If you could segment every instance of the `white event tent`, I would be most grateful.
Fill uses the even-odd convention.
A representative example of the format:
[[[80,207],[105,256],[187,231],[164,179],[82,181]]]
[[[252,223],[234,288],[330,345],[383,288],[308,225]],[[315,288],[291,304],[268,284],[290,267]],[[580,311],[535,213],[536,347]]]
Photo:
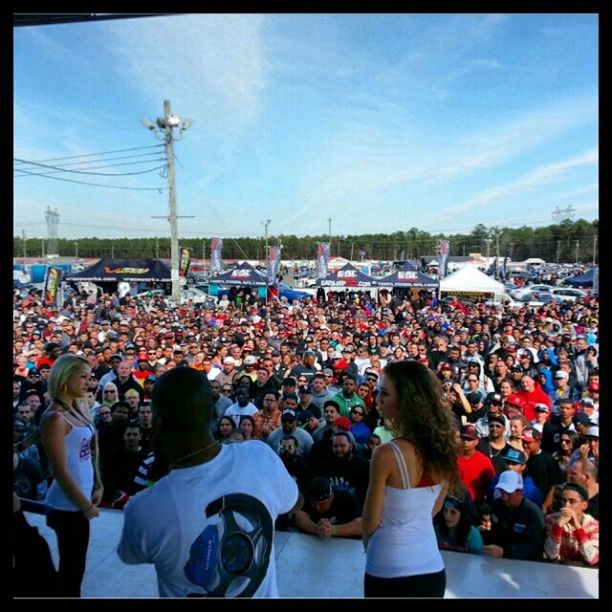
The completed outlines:
[[[479,270],[475,265],[467,264],[460,269],[444,278],[440,282],[439,291],[441,295],[445,293],[450,294],[462,293],[479,294],[488,294],[499,295],[504,293],[505,289],[503,284]]]

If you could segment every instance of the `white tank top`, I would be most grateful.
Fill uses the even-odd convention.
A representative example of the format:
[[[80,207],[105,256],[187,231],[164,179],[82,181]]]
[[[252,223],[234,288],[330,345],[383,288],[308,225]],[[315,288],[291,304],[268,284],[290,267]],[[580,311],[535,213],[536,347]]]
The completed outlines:
[[[91,451],[92,440],[94,433],[92,426],[76,426],[72,423],[61,412],[59,413],[71,426],[71,430],[65,435],[65,455],[67,470],[85,497],[89,499],[92,493],[94,481],[94,472]],[[82,511],[81,507],[73,502],[66,494],[57,481],[54,479],[46,494],[46,503],[56,509],[68,511]]]
[[[373,576],[383,578],[393,578],[434,573],[444,569],[443,559],[439,551],[432,520],[432,509],[441,490],[440,483],[432,486],[412,488],[409,481],[408,473],[403,456],[393,440],[390,444],[400,472],[403,488],[385,487],[381,522],[369,539],[366,557],[366,572]]]

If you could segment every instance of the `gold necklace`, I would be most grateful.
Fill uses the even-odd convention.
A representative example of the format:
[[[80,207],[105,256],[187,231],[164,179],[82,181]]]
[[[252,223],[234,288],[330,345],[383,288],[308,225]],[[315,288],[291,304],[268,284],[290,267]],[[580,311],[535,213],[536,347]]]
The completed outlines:
[[[169,466],[169,472],[173,469],[180,463],[207,450],[217,444],[219,442],[215,440],[209,444],[186,455],[181,457],[174,462]]]

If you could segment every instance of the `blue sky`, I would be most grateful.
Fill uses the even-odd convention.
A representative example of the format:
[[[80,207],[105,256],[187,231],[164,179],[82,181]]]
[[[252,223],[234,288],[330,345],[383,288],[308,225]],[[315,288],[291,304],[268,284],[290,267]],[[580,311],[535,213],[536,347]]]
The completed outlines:
[[[598,219],[598,16],[590,14],[261,14],[194,14],[14,28],[14,151],[15,167],[28,172],[49,172],[29,162],[159,145],[140,119],[162,116],[163,100],[170,99],[173,113],[194,123],[175,146],[178,214],[195,217],[179,220],[179,236],[191,238],[263,236],[265,219],[270,219],[269,234],[327,235],[330,217],[333,235],[418,229],[433,233],[469,232],[476,226],[540,226],[552,223],[554,209],[572,206],[576,218]],[[54,173],[50,176],[114,186],[100,187],[14,173],[14,235],[47,236],[44,212],[48,206],[60,214],[58,233],[60,238],[169,236],[168,220],[150,217],[168,215],[168,199],[166,179],[157,171],[131,176],[101,176]],[[101,173],[119,174],[160,167],[161,152],[151,147],[151,162],[94,170]]]

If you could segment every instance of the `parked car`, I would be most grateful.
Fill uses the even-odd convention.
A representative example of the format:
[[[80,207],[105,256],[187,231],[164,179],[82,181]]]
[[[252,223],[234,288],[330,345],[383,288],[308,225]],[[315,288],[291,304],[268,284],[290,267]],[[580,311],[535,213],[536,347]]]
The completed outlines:
[[[485,306],[506,305],[512,307],[519,307],[523,306],[523,302],[515,299],[507,293],[503,293],[494,296],[494,298],[489,298],[484,301]]]
[[[283,283],[278,284],[278,295],[279,299],[284,298],[290,303],[297,299],[298,300],[312,298],[316,295],[316,291],[298,290],[290,287]]]
[[[510,292],[512,296],[516,299],[520,299],[522,295],[524,295],[530,292],[538,292],[542,291],[546,293],[550,293],[554,286],[543,284],[534,284],[532,285],[527,285],[519,287],[514,288],[514,290]]]
[[[215,303],[215,297],[209,294],[209,284],[198,284],[200,285],[187,286],[187,288],[183,289],[181,293],[181,303],[191,300],[195,304],[199,304],[208,302]]]
[[[564,301],[572,301],[581,300],[587,297],[587,293],[579,289],[566,287],[552,287],[551,292],[554,296],[558,297]]]
[[[558,297],[549,292],[539,291],[531,291],[517,298],[518,301],[526,305],[537,307],[553,303],[559,304],[562,300]]]

